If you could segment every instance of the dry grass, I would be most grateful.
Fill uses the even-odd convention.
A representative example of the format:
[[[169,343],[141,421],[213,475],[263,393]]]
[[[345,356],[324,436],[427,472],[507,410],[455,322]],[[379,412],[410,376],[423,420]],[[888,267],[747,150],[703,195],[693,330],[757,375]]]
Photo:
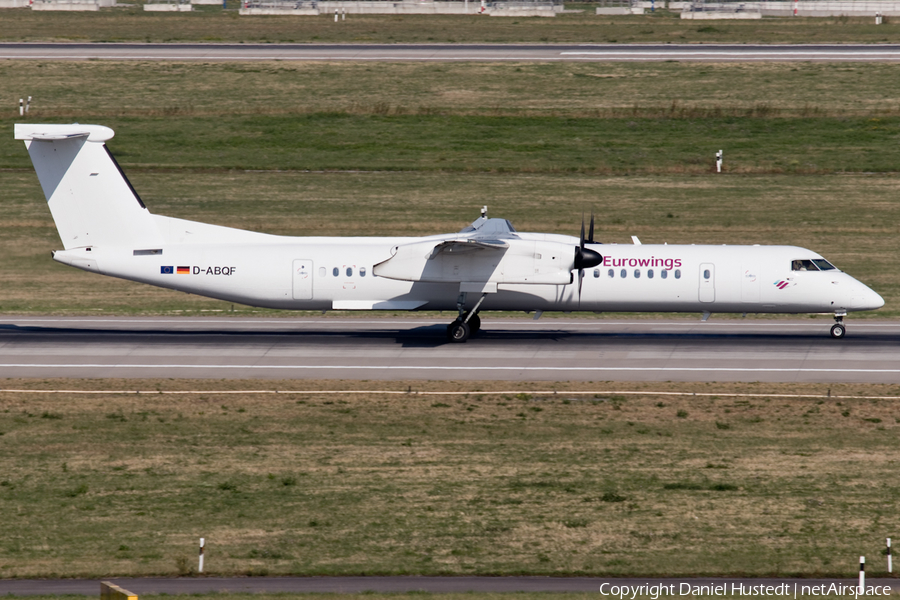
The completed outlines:
[[[897,205],[900,119],[892,116],[900,105],[898,65],[747,64],[599,64],[517,65],[323,64],[64,63],[24,61],[0,63],[3,101],[13,108],[22,94],[36,98],[28,120],[102,122],[118,129],[110,145],[153,212],[286,235],[399,235],[456,231],[473,219],[482,203],[523,230],[576,233],[581,213],[597,209],[600,240],[627,243],[633,234],[650,243],[792,243],[817,250],[879,291],[889,303],[879,314],[893,315],[900,291],[893,274],[897,256]],[[162,314],[232,309],[223,303],[98,277],[53,263],[47,253],[60,245],[22,143],[12,140],[14,113],[0,119],[0,160],[3,194],[1,313]],[[727,169],[732,176],[710,175],[714,151],[724,147]],[[350,168],[361,172],[304,172]],[[286,172],[246,172],[276,167]]]
[[[742,118],[814,118],[860,116],[883,117],[900,114],[900,64],[764,63],[715,63],[711,64],[643,63],[520,64],[328,63],[256,62],[252,63],[8,61],[0,64],[0,104],[9,108],[8,118],[13,118],[20,96],[33,95],[32,119],[186,117],[198,118],[241,115],[298,115],[328,112],[367,115],[456,115],[679,119]]]
[[[274,16],[238,17],[236,0],[228,0],[229,11],[216,7],[202,7],[194,13],[144,13],[140,2],[129,8],[101,10],[95,13],[63,13],[33,12],[27,9],[5,10],[0,25],[0,39],[7,41],[92,41],[215,42],[382,43],[515,43],[519,42],[664,43],[817,43],[836,42],[881,43],[895,40],[897,23],[876,26],[872,17],[846,18],[769,18],[756,21],[733,21],[713,24],[682,21],[678,13],[665,11],[639,16],[598,16],[594,14],[595,4],[569,5],[585,12],[562,14],[552,19],[536,18],[492,18],[481,16],[390,15],[350,15],[346,21],[336,24],[328,14],[316,17]]]
[[[822,385],[684,384],[629,386],[643,394],[568,395],[566,390],[609,389],[609,384],[552,384],[555,394],[533,394],[525,384],[417,382],[413,383],[305,382],[306,389],[467,390],[466,396],[435,397],[416,394],[226,394],[248,382],[173,381],[6,381],[2,388],[208,390],[196,395],[137,395],[0,393],[0,498],[3,577],[175,574],[181,557],[193,557],[196,538],[208,538],[207,568],[214,574],[500,573],[685,575],[689,574],[852,575],[856,555],[874,555],[890,532],[897,488],[893,474],[900,456],[894,440],[900,423],[896,400],[836,398],[840,396],[899,395],[897,386],[833,385]],[[723,395],[676,397],[653,395],[663,389]],[[820,398],[782,399],[766,393],[809,392]],[[270,389],[298,389],[294,382],[275,382]],[[751,398],[727,397],[727,392],[750,392]]]
[[[840,267],[870,285],[887,299],[887,307],[872,315],[882,317],[896,314],[900,292],[893,266],[900,258],[895,240],[898,233],[898,179],[888,175],[728,177],[615,177],[526,174],[381,173],[181,173],[135,172],[130,177],[153,212],[219,224],[289,235],[416,235],[458,230],[476,217],[481,204],[489,204],[491,215],[507,217],[522,231],[545,231],[576,234],[582,212],[598,211],[598,238],[607,242],[630,243],[630,235],[638,235],[644,243],[792,243],[821,252]],[[0,246],[4,254],[0,312],[31,314],[178,314],[208,310],[231,310],[231,305],[89,274],[52,262],[48,252],[61,244],[32,173],[3,173],[5,224]],[[248,315],[252,309],[236,305],[234,315]]]
[[[585,593],[575,592],[556,593],[552,592],[513,593],[505,592],[427,593],[428,592],[387,593],[364,591],[366,600],[550,600],[596,600],[599,596],[598,592]],[[216,600],[357,600],[360,594],[330,593],[237,593],[220,592],[209,594],[141,594],[140,598],[147,600],[188,600],[192,598],[212,598]],[[29,600],[83,600],[85,596],[67,595],[29,596]],[[671,596],[638,594],[634,596],[628,595],[629,600],[657,600]],[[715,596],[722,599],[758,597],[753,595],[734,596],[730,595]],[[676,585],[676,596],[680,588]]]

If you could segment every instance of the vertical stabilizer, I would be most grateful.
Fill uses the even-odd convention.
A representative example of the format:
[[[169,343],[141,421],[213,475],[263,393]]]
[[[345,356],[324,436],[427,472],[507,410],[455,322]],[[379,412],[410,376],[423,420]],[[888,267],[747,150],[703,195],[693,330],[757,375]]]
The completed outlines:
[[[145,248],[159,244],[160,238],[154,220],[105,146],[105,142],[114,136],[113,130],[99,125],[63,125],[15,124],[15,138],[25,142],[65,249],[89,247],[116,247]]]

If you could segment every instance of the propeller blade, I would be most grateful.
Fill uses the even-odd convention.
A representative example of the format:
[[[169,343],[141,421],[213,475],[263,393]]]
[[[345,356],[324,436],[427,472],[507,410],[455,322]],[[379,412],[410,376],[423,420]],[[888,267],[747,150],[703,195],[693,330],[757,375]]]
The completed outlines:
[[[579,272],[578,287],[578,296],[579,302],[580,304],[584,274],[584,270],[580,268]]]
[[[585,242],[585,228],[584,215],[582,215],[582,219],[580,237],[580,249],[584,250]]]
[[[594,243],[594,214],[593,209],[591,214],[589,230],[588,237],[588,243]]]

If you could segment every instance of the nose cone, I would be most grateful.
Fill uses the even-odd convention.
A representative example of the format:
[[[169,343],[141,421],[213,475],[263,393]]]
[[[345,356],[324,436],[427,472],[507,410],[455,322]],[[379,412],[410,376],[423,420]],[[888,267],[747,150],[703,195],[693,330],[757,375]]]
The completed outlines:
[[[603,257],[597,252],[589,248],[584,248],[576,247],[575,254],[574,269],[587,269],[598,265],[603,261]]]
[[[853,291],[851,298],[850,306],[852,310],[874,310],[884,306],[884,299],[877,293],[859,282]]]

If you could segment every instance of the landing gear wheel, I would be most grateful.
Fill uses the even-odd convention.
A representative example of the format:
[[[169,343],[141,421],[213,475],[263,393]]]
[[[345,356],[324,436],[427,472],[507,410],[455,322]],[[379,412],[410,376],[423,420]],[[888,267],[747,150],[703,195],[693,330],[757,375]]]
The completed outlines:
[[[465,343],[469,337],[471,332],[469,325],[458,320],[450,324],[447,328],[447,336],[449,341],[453,343]]]
[[[476,314],[470,317],[467,323],[471,331],[471,335],[475,335],[480,331],[481,323],[480,317]]]
[[[830,333],[831,337],[837,339],[841,339],[845,337],[846,332],[846,328],[841,322],[832,326]]]

